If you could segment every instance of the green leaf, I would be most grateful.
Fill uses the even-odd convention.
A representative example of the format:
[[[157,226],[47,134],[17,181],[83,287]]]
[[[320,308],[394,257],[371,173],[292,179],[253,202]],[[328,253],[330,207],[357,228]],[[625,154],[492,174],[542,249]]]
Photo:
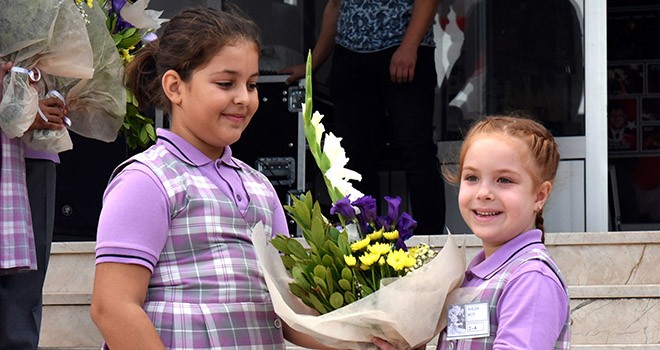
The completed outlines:
[[[316,276],[314,276],[313,279],[316,284],[321,290],[323,295],[326,296],[328,295],[328,290],[327,285],[324,279],[322,279]]]
[[[281,258],[283,264],[287,270],[291,270],[295,265],[296,261],[294,259],[287,255],[282,255]]]
[[[351,252],[350,244],[348,240],[348,237],[346,233],[343,233],[339,235],[337,239],[338,247],[343,254],[344,255],[349,255]]]
[[[137,33],[137,28],[133,27],[129,27],[120,32],[120,34],[125,38],[131,37]]]
[[[120,42],[118,46],[123,47],[121,48],[129,49],[140,43],[141,39],[141,38],[138,34],[137,36],[129,37],[124,37]]]
[[[337,309],[343,306],[344,302],[344,297],[341,293],[337,292],[336,292],[331,295],[329,300],[332,307],[336,309]]]
[[[349,281],[350,283],[353,279],[353,273],[351,269],[347,267],[344,267],[341,273],[342,279],[345,279]]]
[[[311,303],[313,308],[317,310],[320,314],[323,314],[328,313],[328,308],[321,303],[321,302],[315,295],[311,294],[309,296],[309,300]]]
[[[328,254],[325,254],[322,258],[322,262],[324,266],[329,267],[330,267],[334,265],[334,260],[332,256]]]
[[[357,300],[354,294],[350,291],[346,291],[344,294],[344,298],[347,304],[349,304],[356,301]]]
[[[284,254],[291,254],[291,252],[288,247],[287,243],[291,238],[285,236],[280,234],[277,234],[274,238],[270,240],[270,243],[280,252]]]
[[[352,290],[352,286],[350,282],[346,279],[340,279],[338,282],[338,284],[343,290],[348,291]]]
[[[293,256],[294,256],[299,259],[304,260],[309,258],[309,255],[305,248],[303,247],[301,243],[294,239],[290,239],[287,243],[288,248]]]
[[[294,266],[291,271],[293,277],[297,284],[302,288],[306,290],[310,290],[311,289],[311,285],[308,281],[306,277],[302,268],[298,266]]]
[[[119,44],[123,38],[123,36],[119,34],[114,34],[113,33],[112,38],[114,42],[115,46],[119,45]]]
[[[316,265],[313,270],[314,276],[318,277],[322,279],[325,279],[326,275],[326,269],[324,266],[320,265]]]

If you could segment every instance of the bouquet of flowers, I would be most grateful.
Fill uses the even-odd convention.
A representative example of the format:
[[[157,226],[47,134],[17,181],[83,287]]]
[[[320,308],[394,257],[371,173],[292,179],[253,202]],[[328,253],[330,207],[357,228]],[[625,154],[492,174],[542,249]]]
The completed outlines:
[[[399,212],[400,198],[385,198],[388,204],[388,215],[378,217],[375,199],[354,189],[350,181],[360,179],[360,175],[345,167],[348,159],[340,145],[341,139],[325,131],[318,112],[312,114],[311,55],[307,63],[306,86],[306,98],[303,115],[305,132],[311,153],[323,175],[333,206],[330,213],[338,217],[338,225],[333,224],[324,216],[318,203],[314,201],[310,193],[292,199],[292,205],[285,208],[301,229],[304,241],[280,235],[271,239],[259,225],[254,230],[253,239],[277,314],[292,328],[309,335],[326,345],[338,348],[361,349],[372,349],[371,339],[375,336],[385,339],[401,350],[425,344],[444,328],[446,321],[441,317],[447,295],[461,284],[466,260],[450,236],[445,246],[438,254],[423,244],[408,247],[406,243],[412,236],[416,223],[409,214]]]

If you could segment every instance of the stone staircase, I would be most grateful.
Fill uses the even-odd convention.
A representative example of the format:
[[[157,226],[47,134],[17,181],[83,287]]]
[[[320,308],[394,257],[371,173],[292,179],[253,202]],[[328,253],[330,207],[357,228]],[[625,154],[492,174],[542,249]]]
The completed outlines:
[[[611,350],[628,349],[643,350],[660,349],[660,231],[644,232],[580,233],[550,233],[546,235],[546,243],[569,283],[573,324],[573,348],[584,350]],[[89,242],[53,243],[51,260],[44,290],[44,308],[40,349],[59,350],[99,350],[102,340],[98,331],[90,320],[89,309],[94,270],[94,242]],[[474,235],[453,235],[457,243],[466,247],[466,258],[471,259],[480,247],[480,242]],[[413,238],[416,242],[424,242],[433,247],[441,247],[447,238],[443,236],[421,236]],[[427,348],[434,349],[434,341]],[[288,349],[300,349],[290,345]]]

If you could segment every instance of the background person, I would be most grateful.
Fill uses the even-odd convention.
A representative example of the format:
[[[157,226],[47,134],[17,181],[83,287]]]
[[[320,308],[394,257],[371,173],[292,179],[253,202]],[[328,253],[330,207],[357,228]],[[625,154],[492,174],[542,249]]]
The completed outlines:
[[[360,173],[364,179],[354,186],[362,192],[379,198],[390,193],[382,193],[378,172],[383,159],[395,158],[405,172],[407,189],[410,196],[411,212],[417,223],[416,234],[443,234],[445,220],[444,184],[437,157],[437,147],[433,139],[433,111],[437,79],[434,60],[435,44],[431,25],[439,2],[434,0],[385,1],[329,0],[324,10],[320,34],[312,53],[312,66],[317,69],[333,53],[329,84],[334,113],[336,131],[350,159],[347,167]],[[304,77],[304,64],[280,70],[289,75],[288,83]],[[400,155],[382,154],[385,134],[391,134],[394,149],[400,149]]]

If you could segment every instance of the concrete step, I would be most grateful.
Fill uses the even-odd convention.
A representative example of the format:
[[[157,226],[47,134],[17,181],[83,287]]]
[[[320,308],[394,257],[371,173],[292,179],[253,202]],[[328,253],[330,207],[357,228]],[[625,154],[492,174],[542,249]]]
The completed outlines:
[[[581,233],[552,233],[546,235],[546,244],[565,276],[569,285],[573,323],[573,348],[587,350],[608,350],[631,349],[641,350],[660,349],[660,274],[656,271],[660,263],[660,231],[650,232]],[[94,271],[94,242],[89,242],[53,243],[51,260],[44,289],[44,311],[40,349],[62,350],[67,349],[76,350],[99,349],[103,339],[89,317],[89,311]],[[465,246],[466,259],[470,260],[482,245],[474,235],[457,235],[453,237],[459,245]],[[442,246],[447,238],[443,236],[420,236],[412,239],[437,248]],[[290,344],[287,349],[300,349]],[[435,343],[431,343],[428,348],[433,350]]]

